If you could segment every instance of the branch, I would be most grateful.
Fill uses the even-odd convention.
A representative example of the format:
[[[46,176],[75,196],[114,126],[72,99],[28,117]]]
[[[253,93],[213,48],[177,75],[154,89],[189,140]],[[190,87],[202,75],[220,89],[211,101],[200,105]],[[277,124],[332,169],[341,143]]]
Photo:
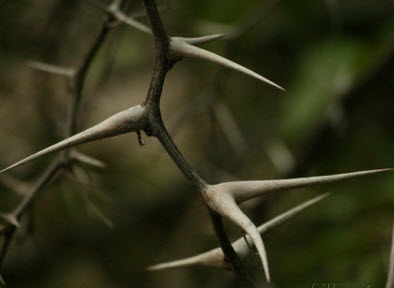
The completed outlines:
[[[51,181],[52,181],[58,172],[62,167],[62,162],[60,158],[57,158],[45,171],[42,175],[28,192],[23,198],[21,202],[9,213],[2,213],[0,216],[6,224],[1,231],[0,229],[0,234],[4,234],[4,240],[3,245],[0,252],[0,273],[1,275],[2,265],[5,259],[11,242],[16,230],[20,226],[19,222],[21,217],[30,206],[41,190]],[[0,282],[0,287],[2,286]]]
[[[67,136],[75,134],[77,127],[77,115],[79,110],[80,104],[82,98],[82,94],[88,70],[91,66],[93,60],[107,37],[109,32],[114,26],[115,18],[109,13],[106,19],[102,25],[99,33],[95,40],[88,51],[79,68],[75,71],[75,76],[71,83],[73,98],[69,119],[69,130]],[[113,0],[108,9],[113,9],[118,10],[123,1]]]
[[[394,226],[393,224],[392,231],[392,240],[390,256],[389,263],[389,268],[387,280],[385,288],[393,288],[394,286]]]
[[[154,0],[144,0],[144,5],[150,22],[154,37],[155,43],[155,62],[151,81],[146,100],[143,103],[147,105],[149,124],[149,128],[144,131],[149,135],[157,137],[173,160],[178,167],[193,184],[203,195],[207,186],[206,182],[199,177],[197,173],[195,173],[179,151],[169,135],[162,121],[160,110],[160,101],[162,88],[167,71],[172,67],[174,60],[170,58],[170,52],[169,47],[171,42],[161,22]],[[220,218],[213,211],[209,210],[215,230],[227,259],[230,263],[241,282],[246,287],[254,287],[247,277],[241,262],[227,238]]]
[[[4,220],[9,224],[13,226],[19,227],[19,219],[26,210],[28,209],[35,197],[37,197],[37,192],[47,185],[54,177],[59,170],[63,166],[63,162],[59,157],[47,168],[43,174],[33,186],[30,190],[23,198],[21,202],[14,208],[12,212],[6,213],[1,214],[0,217]]]
[[[71,90],[73,98],[68,123],[67,139],[27,158],[1,171],[1,173],[52,152],[68,148],[79,143],[89,141],[89,137],[98,137],[112,134],[106,129],[115,127],[116,132],[133,129],[133,116],[127,113],[135,110],[131,108],[123,112],[119,113],[97,125],[96,129],[89,129],[76,135],[72,136],[76,130],[79,109],[83,90],[87,72],[95,56],[113,25],[114,18],[109,14],[103,25],[99,34],[90,48],[80,67],[76,70],[43,63],[35,61],[27,61],[28,65],[32,68],[58,75],[65,76],[69,78]],[[19,221],[22,216],[30,206],[41,190],[49,184],[55,177],[60,169],[74,161],[83,162],[90,165],[103,166],[101,162],[77,152],[72,153],[65,153],[54,160],[47,168],[42,175],[23,198],[21,202],[10,213],[2,213],[0,217],[7,223],[0,228],[0,234],[4,234],[5,238],[0,253],[0,286],[5,287],[4,280],[1,275],[1,268],[7,253],[14,234],[19,225]],[[110,7],[115,9],[121,5],[125,0],[114,0]],[[131,119],[125,119],[128,115]],[[123,125],[128,127],[120,127]]]

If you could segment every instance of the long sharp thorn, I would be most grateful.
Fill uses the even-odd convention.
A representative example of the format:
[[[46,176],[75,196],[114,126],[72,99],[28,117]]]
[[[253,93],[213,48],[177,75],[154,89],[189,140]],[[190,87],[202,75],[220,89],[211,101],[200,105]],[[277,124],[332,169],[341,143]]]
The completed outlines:
[[[23,159],[8,167],[0,171],[1,173],[22,165],[54,152],[60,151],[80,144],[85,143],[126,133],[142,129],[142,119],[146,110],[142,105],[137,105],[112,116],[100,123],[88,129],[57,143],[42,150],[28,157]]]
[[[205,36],[192,38],[178,37],[172,37],[172,40],[177,40],[182,41],[188,44],[193,45],[200,45],[209,43],[219,39],[223,38],[223,34],[213,34],[215,35],[211,35]]]
[[[331,194],[329,193],[325,193],[307,201],[285,212],[265,223],[261,225],[257,228],[259,232],[259,233],[263,234],[279,226],[289,220],[293,218],[299,213],[303,211],[307,208],[317,203],[326,198]]]
[[[196,256],[182,259],[170,262],[156,264],[148,267],[147,268],[148,271],[155,271],[160,270],[177,268],[182,267],[188,267],[192,266],[201,265],[201,261],[204,255],[198,255]]]
[[[26,63],[31,68],[46,72],[53,74],[69,77],[72,77],[74,74],[74,69],[70,68],[67,68],[55,65],[39,62],[40,61],[27,60]]]
[[[281,90],[285,91],[285,89],[266,78],[258,74],[253,71],[225,58],[214,53],[200,48],[195,46],[193,46],[181,41],[170,41],[170,48],[174,54],[183,57],[195,58],[205,60],[224,66],[228,68],[250,76],[275,87]]]
[[[218,185],[223,185],[223,189],[230,190],[237,203],[240,203],[253,198],[259,197],[267,193],[279,191],[291,190],[292,189],[309,187],[315,185],[333,183],[353,178],[389,171],[394,170],[391,168],[386,169],[380,169],[338,174],[324,176],[320,176],[300,178],[277,180],[246,181],[239,181],[223,183]]]

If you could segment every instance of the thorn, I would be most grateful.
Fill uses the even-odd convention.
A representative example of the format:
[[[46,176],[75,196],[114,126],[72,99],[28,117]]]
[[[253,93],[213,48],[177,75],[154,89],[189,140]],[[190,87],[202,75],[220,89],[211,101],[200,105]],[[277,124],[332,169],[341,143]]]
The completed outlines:
[[[41,71],[46,72],[57,75],[64,76],[70,78],[74,76],[75,74],[75,70],[71,68],[67,68],[55,65],[54,65],[32,60],[27,60],[25,64],[31,68]]]
[[[142,135],[140,130],[139,130],[135,133],[137,133],[138,141],[138,142],[140,146],[144,146],[145,144],[145,143],[142,138]]]
[[[144,24],[130,17],[129,17],[117,9],[113,9],[111,10],[107,8],[105,8],[105,12],[111,15],[119,21],[140,31],[148,34],[152,35],[152,32],[150,28]]]
[[[202,255],[198,255],[193,257],[183,259],[175,261],[163,263],[152,265],[146,268],[148,272],[149,271],[155,271],[167,269],[171,269],[180,267],[184,268],[185,267],[189,267],[199,265],[201,265],[200,261],[203,257],[203,253]]]
[[[200,45],[209,43],[219,39],[223,38],[223,34],[213,34],[215,35],[211,35],[199,37],[190,38],[180,37],[171,37],[171,40],[176,41],[182,41],[188,44],[193,45]]]
[[[216,185],[210,187],[205,194],[204,197],[208,206],[216,212],[230,220],[244,230],[248,234],[257,250],[260,257],[265,274],[266,279],[269,284],[270,281],[270,277],[268,261],[266,250],[261,236],[259,232],[254,224],[242,211],[236,203],[232,195],[226,190],[222,189],[222,187]]]
[[[70,156],[72,159],[80,163],[84,164],[101,169],[106,168],[106,163],[94,158],[79,152],[75,150],[72,150]]]
[[[253,71],[225,58],[214,53],[191,45],[173,38],[170,42],[170,50],[173,54],[175,58],[195,58],[205,60],[224,66],[228,68],[250,76],[275,87],[281,90],[285,91],[285,89],[264,77],[258,74]]]
[[[385,172],[394,170],[391,168],[387,169],[380,169],[338,174],[322,176],[309,177],[289,179],[272,180],[240,181],[228,182],[219,184],[224,190],[229,191],[230,194],[234,196],[236,202],[241,203],[247,200],[262,196],[268,193],[280,191],[284,191],[299,188],[304,188],[316,185],[333,183],[353,178]]]
[[[54,152],[61,151],[76,146],[80,144],[111,137],[130,132],[134,132],[142,129],[145,125],[145,107],[141,105],[137,105],[118,113],[110,117],[96,125],[46,148],[19,161],[0,171],[1,173],[25,164]]]
[[[225,261],[223,251],[219,248],[215,248],[204,253],[183,259],[153,265],[147,268],[149,271],[178,268],[183,268],[193,266],[208,266],[228,270],[228,267]],[[318,196],[303,203],[279,215],[258,227],[259,233],[264,234],[279,226],[293,218],[306,209],[329,196],[329,192],[319,196]],[[251,251],[247,244],[249,241],[248,236],[245,236],[248,242],[244,242],[244,238],[240,238],[232,243],[233,246],[237,254],[242,258],[246,257]]]

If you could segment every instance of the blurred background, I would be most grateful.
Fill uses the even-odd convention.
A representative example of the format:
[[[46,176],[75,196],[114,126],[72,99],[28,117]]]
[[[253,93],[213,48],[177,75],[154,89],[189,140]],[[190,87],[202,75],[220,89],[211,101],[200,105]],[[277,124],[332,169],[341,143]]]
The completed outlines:
[[[248,67],[287,89],[283,92],[242,74],[197,60],[185,60],[175,66],[167,75],[162,98],[163,119],[178,146],[191,165],[210,183],[232,180],[268,179],[320,175],[378,168],[392,167],[394,162],[394,103],[393,92],[394,6],[391,0],[361,1],[350,0],[288,1],[262,0],[237,1],[178,0],[158,2],[162,19],[169,34],[176,36],[195,36],[220,33],[230,36],[203,47]],[[233,276],[227,272],[205,268],[182,269],[147,273],[145,267],[158,262],[172,260],[203,252],[218,245],[207,211],[198,194],[177,168],[156,140],[142,135],[146,145],[140,148],[135,133],[84,145],[79,150],[108,164],[104,170],[80,169],[65,173],[45,189],[33,206],[34,234],[20,229],[4,264],[4,277],[10,287],[239,287]],[[257,225],[322,192],[333,192],[331,196],[265,236],[273,282],[270,287],[311,287],[315,283],[340,283],[348,287],[383,287],[386,280],[394,209],[394,180],[392,172],[315,188],[279,193],[243,204],[244,210]],[[64,78],[35,70],[25,64],[28,59],[69,67],[77,67],[99,32],[104,15],[94,4],[108,5],[109,1],[45,0],[0,1],[0,166],[4,167],[62,138],[65,134],[65,123],[71,99]],[[148,89],[154,57],[152,37],[121,24],[112,31],[89,70],[78,129],[86,128],[117,112],[142,102]],[[51,155],[10,172],[0,179],[0,210],[11,210],[19,199],[9,183],[27,185],[36,179],[55,155]],[[246,263],[256,287],[264,287],[264,275],[253,252]],[[124,10],[147,24],[140,1],[129,0]],[[230,239],[241,237],[240,229],[226,222]]]

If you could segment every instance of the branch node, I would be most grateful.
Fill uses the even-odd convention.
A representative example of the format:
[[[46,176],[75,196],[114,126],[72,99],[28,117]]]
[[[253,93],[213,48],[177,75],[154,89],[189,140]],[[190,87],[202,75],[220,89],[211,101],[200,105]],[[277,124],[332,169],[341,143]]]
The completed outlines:
[[[13,213],[0,213],[0,218],[9,225],[13,226],[14,227],[19,228],[20,226],[20,224],[16,217]]]

